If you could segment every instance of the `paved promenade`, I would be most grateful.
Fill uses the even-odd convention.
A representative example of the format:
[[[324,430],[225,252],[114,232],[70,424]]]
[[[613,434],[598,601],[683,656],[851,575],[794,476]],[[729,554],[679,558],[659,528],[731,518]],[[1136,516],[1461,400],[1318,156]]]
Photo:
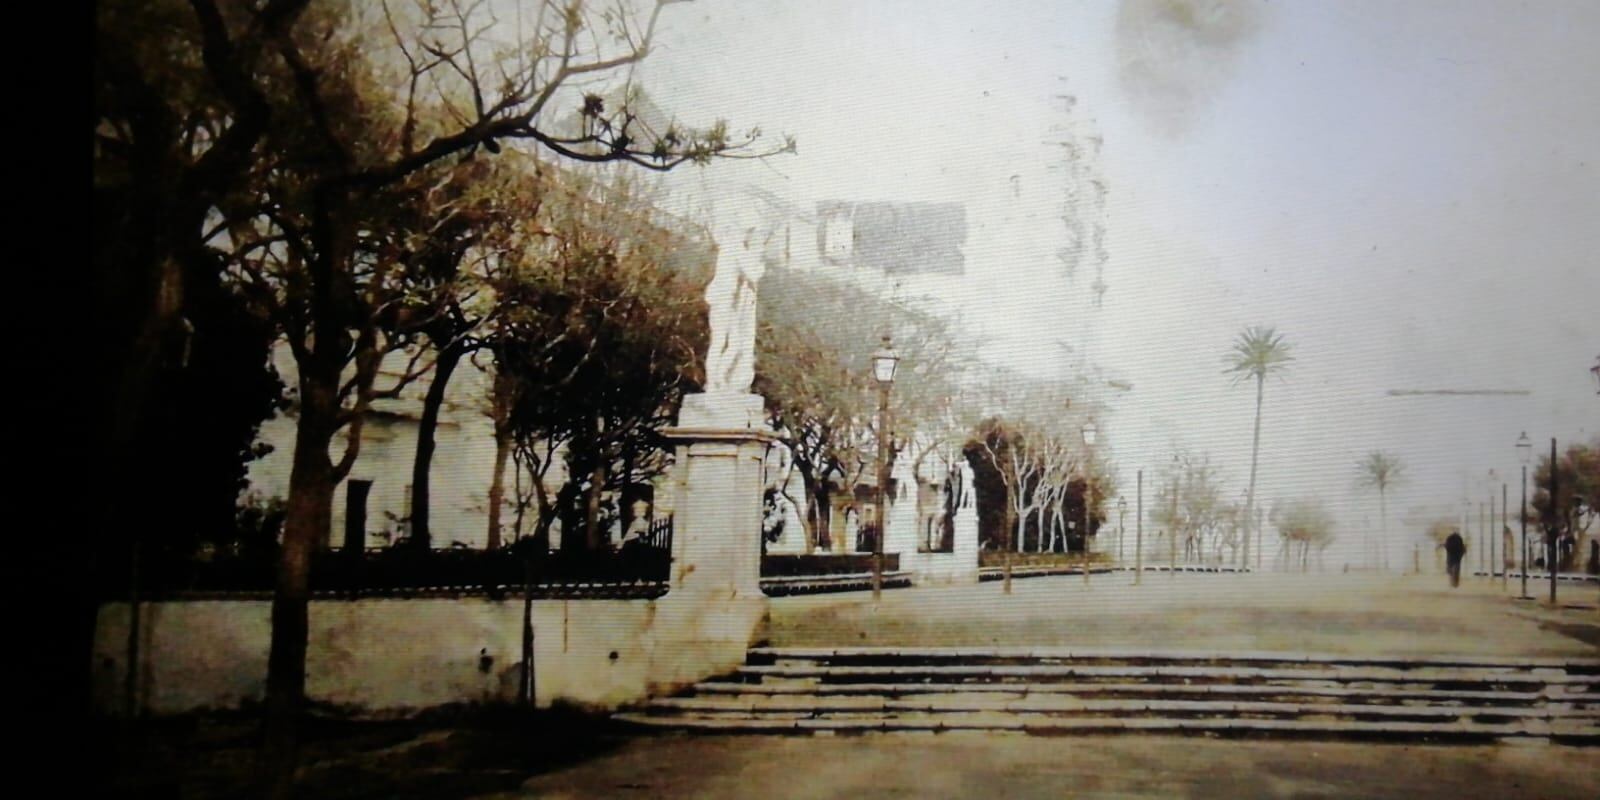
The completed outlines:
[[[1529,584],[1534,601],[1515,600],[1520,585],[1512,580],[1505,591],[1485,579],[1464,579],[1461,588],[1451,589],[1443,575],[1147,573],[1138,587],[1129,572],[1094,575],[1086,588],[1080,575],[1014,580],[1012,595],[1003,594],[1001,583],[886,591],[881,604],[873,605],[869,592],[774,599],[766,637],[773,646],[909,645],[932,646],[1020,645],[1213,651],[1281,651],[1346,655],[1462,655],[1519,657],[1600,657],[1600,584],[1563,583],[1559,588],[1560,609],[1547,606],[1548,584]]]
[[[488,796],[495,798],[746,798],[826,798],[845,797],[936,798],[1019,797],[1060,798],[1392,798],[1404,800],[1507,797],[1586,798],[1600,797],[1600,770],[1593,769],[1596,751],[1590,748],[1485,746],[1419,746],[1336,742],[1222,741],[1190,737],[1033,737],[1011,734],[940,734],[919,736],[881,735],[860,738],[667,736],[632,740],[615,752],[581,765],[532,778],[519,791]]]

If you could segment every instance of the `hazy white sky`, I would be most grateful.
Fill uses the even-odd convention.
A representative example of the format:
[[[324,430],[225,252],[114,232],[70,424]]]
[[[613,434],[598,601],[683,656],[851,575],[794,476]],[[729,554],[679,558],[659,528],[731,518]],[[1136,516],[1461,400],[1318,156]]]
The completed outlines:
[[[658,49],[635,75],[661,106],[702,125],[715,117],[798,136],[799,153],[762,163],[720,164],[671,178],[681,185],[753,182],[807,206],[821,199],[963,202],[969,214],[965,316],[981,324],[990,360],[1043,373],[1062,357],[1048,340],[1081,336],[1089,269],[1065,279],[1053,255],[1064,239],[1055,216],[1066,188],[1049,127],[1069,123],[1058,94],[1073,94],[1072,131],[1104,138],[1096,170],[1109,185],[1105,306],[1093,317],[1095,361],[1133,384],[1101,426],[1131,495],[1134,469],[1169,461],[1174,444],[1208,453],[1238,488],[1247,479],[1253,392],[1223,377],[1221,356],[1243,325],[1276,324],[1296,346],[1294,370],[1268,386],[1259,494],[1265,499],[1320,494],[1340,515],[1349,536],[1377,506],[1352,488],[1355,461],[1368,449],[1385,448],[1409,462],[1411,480],[1391,503],[1392,516],[1426,502],[1458,508],[1468,475],[1479,480],[1492,467],[1515,476],[1514,440],[1523,429],[1540,444],[1600,433],[1600,400],[1588,374],[1600,345],[1600,3],[1552,1],[1262,2],[886,2],[702,0],[668,9]],[[1526,397],[1387,397],[1386,389],[1528,389]]]

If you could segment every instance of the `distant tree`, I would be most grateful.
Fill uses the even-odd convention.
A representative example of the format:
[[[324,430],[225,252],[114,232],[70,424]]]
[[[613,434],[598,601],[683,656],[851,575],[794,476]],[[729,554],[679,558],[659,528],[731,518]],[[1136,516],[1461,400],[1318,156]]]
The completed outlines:
[[[1282,373],[1293,358],[1290,354],[1291,346],[1272,326],[1250,326],[1237,336],[1231,349],[1225,357],[1228,367],[1224,374],[1232,374],[1234,383],[1253,378],[1257,389],[1250,475],[1243,516],[1247,524],[1253,519],[1265,379],[1269,375]],[[1249,560],[1249,534],[1247,528],[1244,540],[1245,561]]]
[[[1386,504],[1387,492],[1404,480],[1405,465],[1397,456],[1381,451],[1370,451],[1357,465],[1357,481],[1361,487],[1377,490],[1380,506],[1379,524],[1382,553],[1379,565],[1387,569],[1387,508]]]
[[[1321,565],[1321,555],[1335,538],[1333,518],[1320,501],[1311,499],[1295,499],[1272,511],[1271,520],[1277,527],[1292,561],[1297,560],[1302,571],[1308,571],[1311,553],[1316,552]]]
[[[1209,455],[1180,452],[1163,471],[1157,497],[1164,498],[1153,504],[1149,513],[1153,524],[1177,537],[1183,544],[1183,556],[1186,561],[1212,560],[1220,564],[1224,559],[1223,550],[1228,550],[1237,557],[1240,546],[1239,508],[1228,501],[1222,484],[1220,471],[1211,464]],[[1172,498],[1175,491],[1178,502],[1174,505]]]

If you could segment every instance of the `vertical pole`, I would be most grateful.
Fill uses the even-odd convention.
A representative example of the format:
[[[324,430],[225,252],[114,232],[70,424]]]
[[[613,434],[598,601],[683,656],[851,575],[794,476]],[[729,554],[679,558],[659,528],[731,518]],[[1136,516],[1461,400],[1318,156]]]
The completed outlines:
[[[1527,464],[1522,465],[1522,499],[1519,510],[1522,544],[1521,595],[1522,599],[1531,599],[1528,593],[1529,550],[1528,543],[1526,518],[1527,514]]]
[[[1484,568],[1486,557],[1484,539],[1484,503],[1478,502],[1479,519],[1479,538],[1478,559],[1480,566],[1480,570]]]
[[[879,382],[878,476],[877,531],[874,538],[873,551],[873,598],[875,603],[881,599],[883,564],[883,544],[886,537],[886,511],[888,472],[887,466],[888,450],[888,385],[884,382]]]
[[[1137,476],[1136,519],[1136,557],[1135,586],[1142,581],[1142,522],[1143,518],[1142,509],[1142,469],[1138,469]]]
[[[1492,584],[1495,576],[1496,546],[1497,532],[1493,530],[1495,517],[1495,500],[1491,492],[1489,500],[1487,524],[1485,529],[1488,536],[1488,555],[1490,563],[1488,577]]]
[[[1547,561],[1550,571],[1550,603],[1553,607],[1557,601],[1557,544],[1556,540],[1557,528],[1559,473],[1557,467],[1557,440],[1552,436],[1550,458],[1550,488],[1549,521],[1546,525],[1547,553]]]
[[[1506,583],[1510,578],[1510,566],[1506,566],[1506,562],[1517,562],[1506,550],[1506,534],[1510,532],[1510,526],[1506,522],[1507,509],[1506,505],[1509,498],[1510,487],[1501,482],[1501,524],[1498,531],[1494,531],[1494,535],[1501,541],[1501,593],[1506,589]]]

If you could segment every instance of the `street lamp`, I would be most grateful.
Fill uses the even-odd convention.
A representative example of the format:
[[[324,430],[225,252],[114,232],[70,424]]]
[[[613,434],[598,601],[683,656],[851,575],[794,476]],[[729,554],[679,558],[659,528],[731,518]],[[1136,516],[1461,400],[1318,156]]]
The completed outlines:
[[[1084,516],[1084,527],[1082,532],[1083,564],[1084,585],[1089,584],[1090,560],[1089,539],[1091,523],[1091,511],[1093,500],[1093,479],[1092,470],[1086,468],[1085,473]],[[1081,432],[1084,443],[1088,451],[1090,466],[1093,460],[1093,448],[1096,443],[1098,431],[1094,422],[1090,420],[1082,426]]]
[[[1521,599],[1533,599],[1528,595],[1527,586],[1529,563],[1529,555],[1526,520],[1527,514],[1527,468],[1532,456],[1532,443],[1524,430],[1517,440],[1515,445],[1522,468],[1522,496],[1519,514],[1522,544],[1521,573]]]
[[[1594,378],[1597,386],[1597,394],[1600,394],[1600,355],[1597,355],[1595,364],[1589,369]]]
[[[889,395],[895,378],[899,357],[892,348],[891,337],[887,334],[882,337],[882,346],[872,354],[872,371],[879,388],[877,468],[877,530],[873,544],[873,598],[875,602],[881,599],[883,575],[884,541],[886,537],[886,513],[888,474],[889,420]]]

